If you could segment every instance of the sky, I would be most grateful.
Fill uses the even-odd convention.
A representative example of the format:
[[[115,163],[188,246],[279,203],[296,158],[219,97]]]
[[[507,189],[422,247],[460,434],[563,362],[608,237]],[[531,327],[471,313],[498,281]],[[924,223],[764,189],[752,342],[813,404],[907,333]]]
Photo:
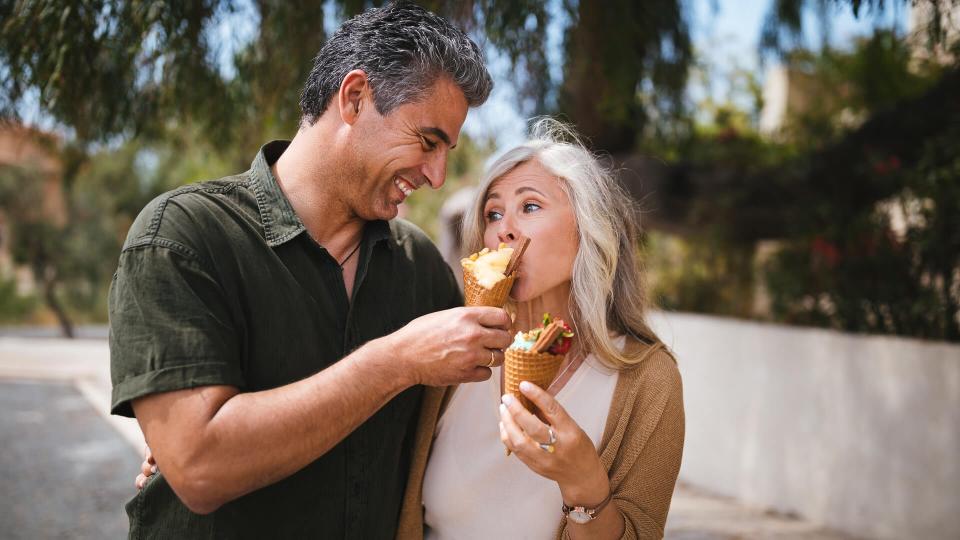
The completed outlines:
[[[763,73],[756,52],[763,20],[772,0],[682,0],[688,3],[694,49],[715,72],[714,83],[708,88],[691,81],[690,97],[695,102],[708,94],[720,100],[729,90],[724,83],[724,74],[738,67],[754,71],[762,81]],[[526,129],[526,121],[519,110],[517,93],[512,85],[508,61],[490,48],[486,51],[489,69],[495,81],[495,88],[487,103],[469,112],[463,131],[473,138],[494,138],[499,149],[522,142]],[[216,57],[223,74],[233,76],[232,53],[255,36],[257,15],[252,2],[238,2],[234,13],[218,13],[212,29],[217,47]],[[877,23],[889,26],[895,22],[901,30],[906,24],[909,7],[890,2],[898,7],[878,19],[865,6],[857,20],[848,7],[832,8],[830,44],[840,48],[848,47],[856,36],[867,35]],[[546,0],[552,17],[547,29],[547,51],[552,79],[559,81],[562,74],[562,33],[568,21],[561,7],[561,0]],[[21,113],[26,123],[50,130],[56,129],[52,122],[40,115],[35,95],[24,101]],[[821,41],[815,14],[807,12],[804,26],[808,29],[805,38],[809,46],[817,46]],[[329,36],[339,23],[332,1],[326,0],[324,26]]]
[[[688,0],[691,34],[695,50],[716,72],[714,84],[707,88],[692,81],[689,90],[691,99],[696,101],[708,94],[720,101],[729,91],[722,75],[738,67],[755,72],[762,81],[767,66],[761,68],[757,52],[762,24],[772,0]],[[489,58],[490,68],[496,81],[495,91],[487,103],[469,113],[463,130],[472,136],[496,138],[498,148],[505,148],[523,141],[526,123],[515,105],[516,95],[509,83],[508,70],[503,59]],[[859,18],[854,17],[850,8],[832,8],[830,19],[831,28],[829,43],[836,48],[848,48],[856,37],[869,34],[877,23],[887,27],[894,23],[903,30],[908,17],[908,6],[899,6],[899,13],[891,9],[878,19],[868,8],[862,8]],[[560,75],[562,28],[566,21],[562,20],[548,28],[548,48],[555,48],[547,56],[558,79]],[[822,40],[816,13],[805,13],[804,23],[806,44],[817,49]],[[551,14],[559,13],[559,1],[549,0]]]

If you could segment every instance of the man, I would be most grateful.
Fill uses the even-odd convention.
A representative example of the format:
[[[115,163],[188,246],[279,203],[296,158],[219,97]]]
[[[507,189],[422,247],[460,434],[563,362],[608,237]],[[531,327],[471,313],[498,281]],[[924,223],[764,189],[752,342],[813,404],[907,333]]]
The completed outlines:
[[[396,526],[423,385],[439,386],[486,379],[510,342],[507,313],[495,308],[456,308],[462,301],[450,270],[421,230],[395,218],[398,205],[418,188],[442,186],[448,152],[455,147],[468,107],[483,103],[493,86],[476,45],[441,18],[413,5],[392,4],[348,20],[320,51],[301,96],[302,124],[293,141],[266,144],[245,174],[190,186],[163,195],[146,207],[130,229],[110,292],[113,414],[136,415],[161,472],[127,505],[132,537],[177,538],[391,538]]]

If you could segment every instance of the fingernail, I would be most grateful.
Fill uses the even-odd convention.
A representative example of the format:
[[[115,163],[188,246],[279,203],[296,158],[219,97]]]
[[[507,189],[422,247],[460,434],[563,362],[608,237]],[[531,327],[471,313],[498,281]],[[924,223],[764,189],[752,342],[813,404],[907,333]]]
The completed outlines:
[[[519,385],[520,390],[525,392],[528,391],[532,390],[532,384],[526,381],[522,381]]]
[[[501,399],[502,403],[507,406],[510,406],[513,402],[514,398],[512,395],[508,394],[504,394]]]
[[[505,413],[508,411],[506,405],[502,404],[499,405],[499,410],[501,414]]]
[[[157,465],[155,465],[151,466],[151,469],[150,469],[153,474],[156,474],[158,471]]]

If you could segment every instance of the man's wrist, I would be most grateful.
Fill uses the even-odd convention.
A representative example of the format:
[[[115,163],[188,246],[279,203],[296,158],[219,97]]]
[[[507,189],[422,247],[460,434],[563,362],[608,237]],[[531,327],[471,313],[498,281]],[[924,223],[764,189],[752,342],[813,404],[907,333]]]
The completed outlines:
[[[392,342],[391,336],[387,335],[370,341],[357,351],[359,355],[357,361],[363,364],[376,372],[385,376],[396,386],[395,390],[399,392],[419,383],[415,373],[406,365],[405,357]]]

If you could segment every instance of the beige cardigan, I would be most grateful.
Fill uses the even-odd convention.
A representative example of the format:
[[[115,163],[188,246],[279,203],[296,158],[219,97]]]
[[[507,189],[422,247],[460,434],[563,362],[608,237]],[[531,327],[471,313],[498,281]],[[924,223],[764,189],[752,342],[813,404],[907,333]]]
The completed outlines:
[[[643,360],[636,366],[621,372],[613,396],[600,447],[600,458],[609,475],[613,498],[625,520],[624,539],[658,539],[663,537],[666,519],[680,466],[684,439],[684,415],[681,378],[674,359],[661,343],[652,346],[636,345],[648,348]],[[397,540],[423,539],[422,483],[437,420],[454,388],[431,388],[425,389],[408,481],[397,531]],[[560,517],[557,539],[566,538],[566,518]]]

